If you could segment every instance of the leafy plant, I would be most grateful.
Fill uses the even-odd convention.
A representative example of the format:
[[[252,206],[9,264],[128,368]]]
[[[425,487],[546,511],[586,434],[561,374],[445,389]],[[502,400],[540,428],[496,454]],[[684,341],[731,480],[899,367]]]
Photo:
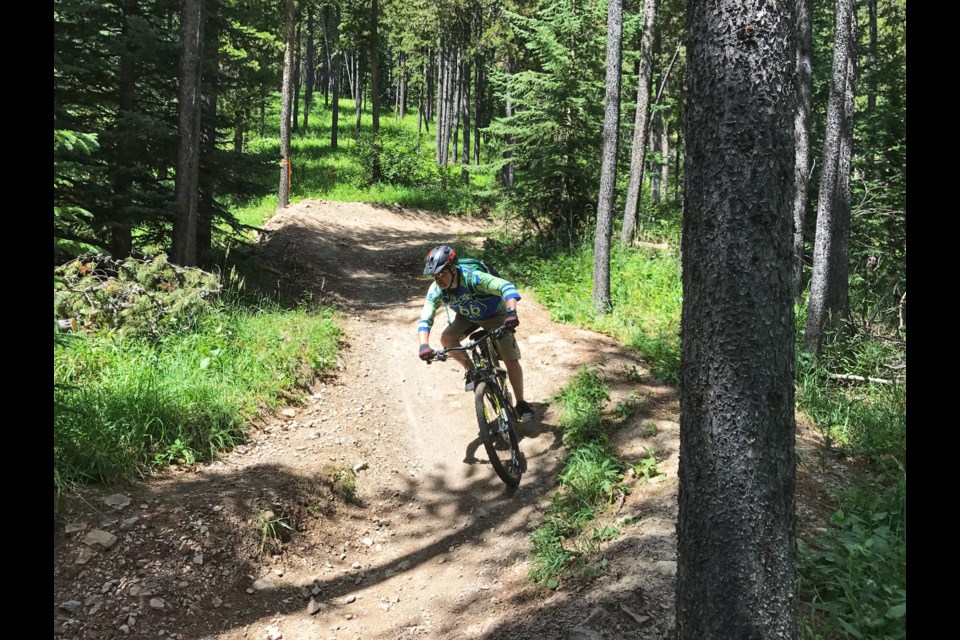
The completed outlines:
[[[828,532],[812,541],[799,541],[798,570],[802,600],[807,608],[805,639],[845,633],[853,637],[898,640],[906,637],[906,558],[905,485],[898,483],[878,493],[858,491],[848,492],[840,496],[841,508],[834,513]]]
[[[294,531],[293,527],[282,517],[279,517],[272,509],[264,509],[259,512],[257,522],[259,528],[260,538],[260,544],[259,553],[261,560],[265,550],[269,547],[272,552],[281,552],[283,548],[284,538],[289,538],[289,533]]]

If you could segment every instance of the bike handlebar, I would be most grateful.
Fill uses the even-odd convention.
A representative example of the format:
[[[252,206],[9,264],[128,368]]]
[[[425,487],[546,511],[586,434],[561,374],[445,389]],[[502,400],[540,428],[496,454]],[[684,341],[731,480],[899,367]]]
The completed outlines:
[[[432,357],[426,360],[426,364],[431,364],[433,360],[438,360],[442,362],[447,360],[447,353],[454,351],[465,351],[473,348],[478,344],[486,340],[495,340],[500,338],[505,333],[515,331],[502,326],[490,331],[485,335],[477,340],[458,347],[452,347],[444,349],[435,350]]]

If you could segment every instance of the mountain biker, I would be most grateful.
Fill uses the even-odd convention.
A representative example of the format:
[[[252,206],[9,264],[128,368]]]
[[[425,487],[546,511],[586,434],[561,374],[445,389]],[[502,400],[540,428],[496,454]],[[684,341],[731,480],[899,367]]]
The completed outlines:
[[[429,338],[435,314],[442,303],[448,308],[453,308],[457,315],[441,334],[441,345],[445,348],[461,346],[460,340],[477,325],[489,331],[503,326],[514,330],[519,324],[515,305],[522,298],[513,283],[478,269],[467,269],[459,264],[454,250],[447,245],[439,245],[427,254],[423,274],[433,276],[418,323],[419,357],[428,362],[436,352],[429,346]],[[521,420],[531,420],[534,416],[533,408],[524,400],[523,373],[519,360],[521,354],[512,330],[496,340],[516,398],[516,411]],[[474,365],[462,350],[449,353],[465,368],[465,391],[473,391],[475,384],[473,373]]]

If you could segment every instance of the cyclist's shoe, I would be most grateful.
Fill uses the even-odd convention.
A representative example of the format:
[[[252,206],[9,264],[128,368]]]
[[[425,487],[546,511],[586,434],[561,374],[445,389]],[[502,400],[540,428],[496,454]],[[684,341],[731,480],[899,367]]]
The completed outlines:
[[[470,370],[465,373],[465,386],[464,388],[465,392],[470,392],[474,390],[476,381],[475,376],[475,370]]]
[[[533,409],[526,401],[518,401],[515,407],[515,410],[520,420],[523,421],[532,420],[535,416]]]

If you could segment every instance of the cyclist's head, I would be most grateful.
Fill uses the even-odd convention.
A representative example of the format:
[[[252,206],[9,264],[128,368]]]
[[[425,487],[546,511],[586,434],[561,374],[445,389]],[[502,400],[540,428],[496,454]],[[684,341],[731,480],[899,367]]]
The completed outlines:
[[[456,255],[453,249],[445,245],[440,245],[430,251],[425,261],[425,265],[423,275],[438,276],[446,270],[454,267],[456,260]]]

